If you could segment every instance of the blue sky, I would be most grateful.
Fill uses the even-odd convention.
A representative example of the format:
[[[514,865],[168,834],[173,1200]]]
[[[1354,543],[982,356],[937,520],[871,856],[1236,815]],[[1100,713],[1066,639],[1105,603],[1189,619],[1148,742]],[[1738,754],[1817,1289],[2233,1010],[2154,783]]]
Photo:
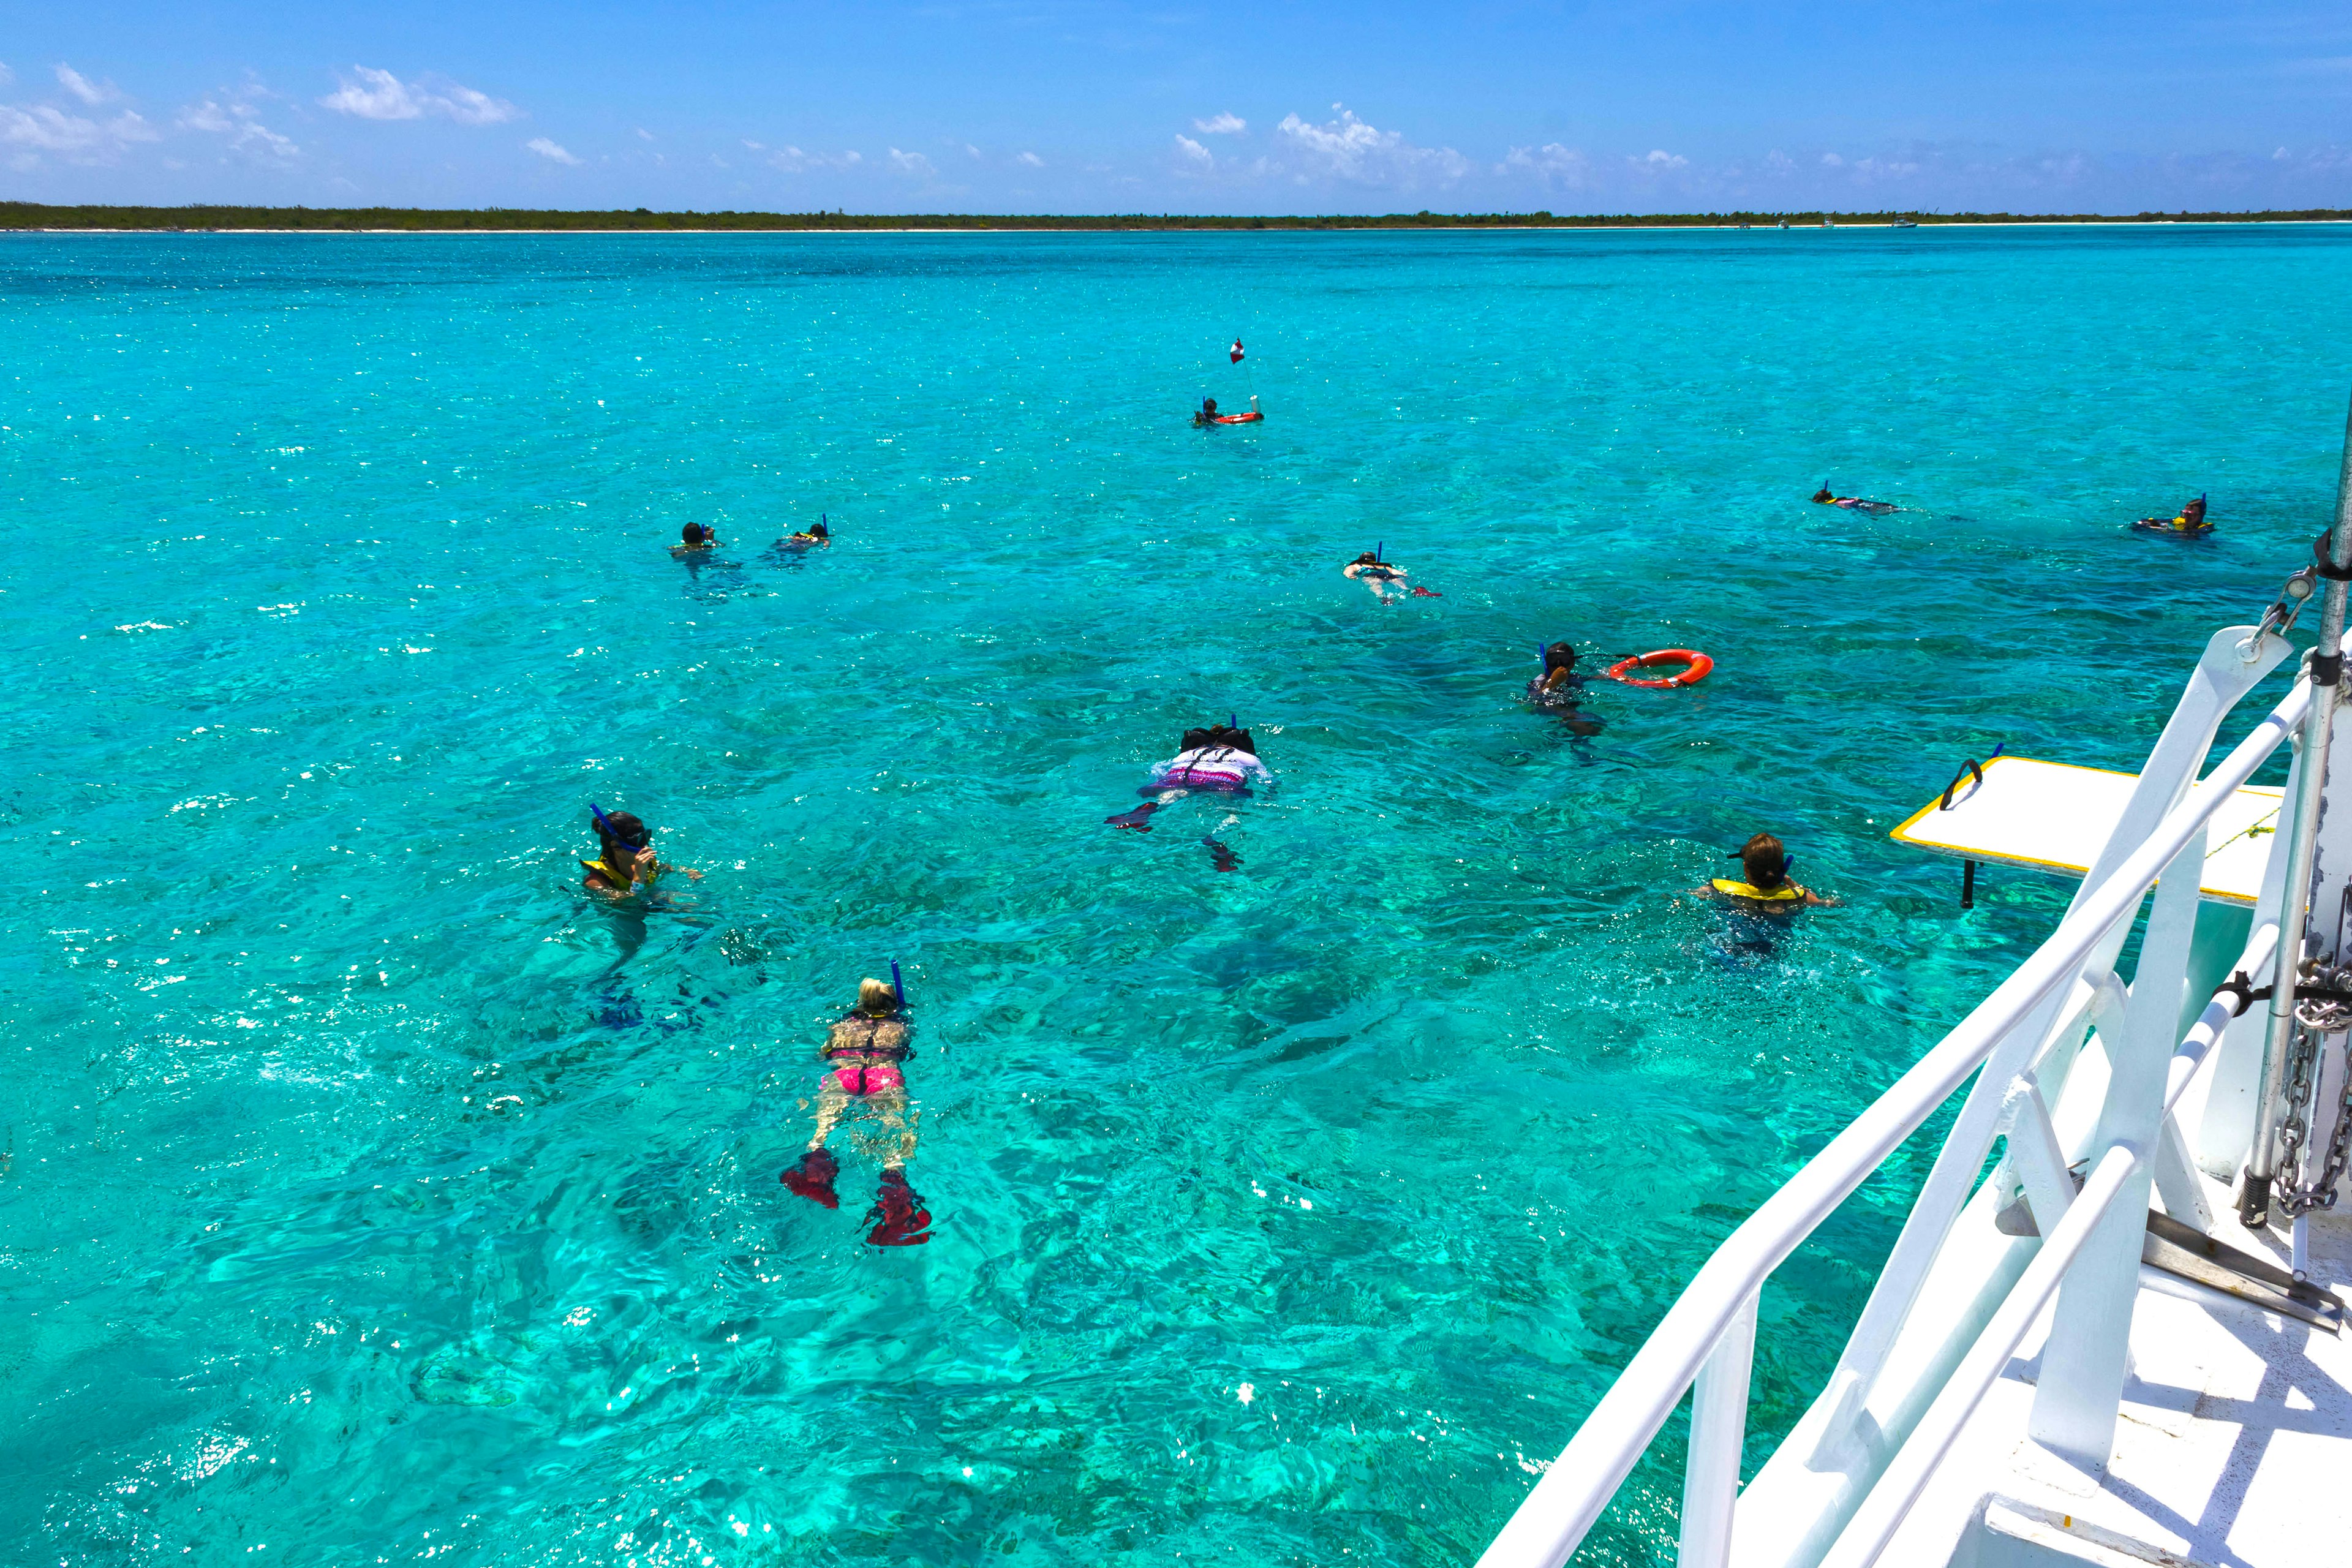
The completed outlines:
[[[95,6],[21,6],[0,36],[0,195],[30,200],[1043,212],[1687,211],[1737,206],[2051,211],[2352,205],[2352,5],[1529,5],[1124,4],[1059,0],[962,5],[449,4],[333,7],[236,0],[116,0]]]

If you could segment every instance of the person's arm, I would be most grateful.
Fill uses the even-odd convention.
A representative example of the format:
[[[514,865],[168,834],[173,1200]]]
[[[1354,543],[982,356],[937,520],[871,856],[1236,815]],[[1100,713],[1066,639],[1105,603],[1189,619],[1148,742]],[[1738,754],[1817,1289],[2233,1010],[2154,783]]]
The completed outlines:
[[[702,879],[704,875],[701,871],[657,860],[653,850],[649,848],[638,852],[632,868],[633,874],[640,884],[650,884],[656,875],[667,872],[678,872],[697,880]]]

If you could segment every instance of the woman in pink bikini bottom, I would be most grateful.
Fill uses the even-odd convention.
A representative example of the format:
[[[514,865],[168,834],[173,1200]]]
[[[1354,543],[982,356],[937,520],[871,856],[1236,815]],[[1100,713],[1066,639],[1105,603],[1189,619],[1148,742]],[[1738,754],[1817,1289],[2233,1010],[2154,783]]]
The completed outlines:
[[[831,1209],[839,1206],[834,1185],[840,1166],[824,1144],[854,1101],[867,1104],[879,1113],[883,1127],[898,1132],[898,1147],[886,1160],[875,1204],[867,1217],[877,1221],[866,1238],[877,1246],[913,1246],[929,1242],[930,1216],[905,1179],[904,1166],[915,1148],[916,1135],[907,1118],[907,1090],[901,1064],[910,1056],[909,1033],[895,987],[869,977],[861,982],[857,1007],[833,1025],[820,1054],[828,1064],[819,1089],[815,1131],[800,1161],[782,1173],[781,1182],[793,1192]]]

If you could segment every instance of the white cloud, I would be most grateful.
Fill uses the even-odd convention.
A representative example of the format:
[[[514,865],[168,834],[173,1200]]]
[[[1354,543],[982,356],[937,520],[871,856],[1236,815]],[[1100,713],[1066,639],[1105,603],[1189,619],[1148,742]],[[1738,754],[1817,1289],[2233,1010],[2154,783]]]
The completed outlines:
[[[1821,161],[1824,167],[1834,168],[1843,167],[1844,158],[1833,152],[1822,153]]]
[[[891,163],[901,173],[919,178],[936,179],[937,172],[929,158],[919,153],[906,153],[892,147],[888,153]]]
[[[815,168],[845,170],[863,163],[862,156],[854,151],[834,155],[807,152],[794,145],[785,145],[772,151],[766,160],[772,167],[790,173],[797,173]],[[919,157],[919,154],[898,154],[894,153],[895,157]]]
[[[78,162],[106,161],[131,143],[158,141],[159,133],[138,114],[127,110],[103,122],[68,114],[45,105],[27,110],[0,105],[0,143],[30,149],[32,153],[47,153],[63,154]],[[20,160],[16,166],[23,168],[31,166]]]
[[[1681,170],[1689,167],[1689,158],[1664,151],[1654,149],[1644,156],[1628,159],[1637,171],[1645,174],[1661,174]]]
[[[523,111],[514,104],[455,83],[448,83],[441,93],[422,100],[426,106],[461,123],[478,125],[502,123],[523,117]]]
[[[209,99],[195,106],[183,110],[179,121],[180,128],[228,136],[227,148],[232,151],[258,153],[281,161],[290,161],[299,155],[299,148],[289,138],[262,125],[251,105],[231,99],[225,108],[218,100]]]
[[[111,81],[94,83],[65,63],[58,63],[54,68],[56,78],[66,89],[88,106],[98,106],[121,96]]]
[[[1447,184],[1471,173],[1471,162],[1451,148],[1423,148],[1406,142],[1401,132],[1378,131],[1339,104],[1339,119],[1319,125],[1304,121],[1295,112],[1286,116],[1277,128],[1306,158],[1314,173],[1368,184],[1409,187],[1427,177]]]
[[[972,159],[979,160],[983,156],[981,150],[975,145],[965,142],[964,149]]]
[[[0,86],[6,86],[14,81],[14,72],[4,63],[0,63]]]
[[[1580,189],[1593,183],[1591,161],[1583,152],[1557,143],[1548,143],[1538,148],[1513,147],[1506,156],[1504,172],[1515,170],[1533,174],[1548,184],[1572,189]]]
[[[336,92],[319,100],[320,105],[341,113],[370,120],[389,121],[420,118],[424,110],[409,91],[391,72],[364,67],[353,67],[358,80],[339,77],[340,86]]]
[[[1026,166],[1040,168],[1045,166],[1045,161],[1033,152],[1024,151],[1018,155],[1015,161]]]
[[[1173,138],[1180,154],[1192,163],[1201,168],[1206,168],[1213,165],[1213,157],[1204,145],[1180,133]]]
[[[649,142],[656,140],[653,133],[642,127],[636,127],[634,133],[641,139]]]
[[[522,145],[529,150],[551,161],[566,165],[578,166],[582,161],[552,140],[542,136],[531,139]]]
[[[740,144],[748,150],[755,152],[766,151],[764,144],[756,141],[743,138]]]
[[[1194,131],[1210,134],[1237,134],[1245,132],[1247,121],[1227,111],[1222,111],[1211,118],[1193,120]]]
[[[318,100],[322,107],[359,118],[381,121],[414,120],[434,112],[465,124],[489,125],[523,118],[523,111],[514,104],[451,81],[436,87],[421,82],[404,84],[390,71],[354,65],[354,79],[338,74],[339,90]]]

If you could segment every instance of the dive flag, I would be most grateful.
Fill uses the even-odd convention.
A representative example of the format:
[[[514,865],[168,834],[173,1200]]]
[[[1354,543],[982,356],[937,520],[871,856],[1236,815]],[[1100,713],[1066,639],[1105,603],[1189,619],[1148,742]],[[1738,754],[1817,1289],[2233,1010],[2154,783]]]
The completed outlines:
[[[1244,345],[1237,338],[1233,344],[1230,353],[1231,363],[1241,363],[1244,356]]]

